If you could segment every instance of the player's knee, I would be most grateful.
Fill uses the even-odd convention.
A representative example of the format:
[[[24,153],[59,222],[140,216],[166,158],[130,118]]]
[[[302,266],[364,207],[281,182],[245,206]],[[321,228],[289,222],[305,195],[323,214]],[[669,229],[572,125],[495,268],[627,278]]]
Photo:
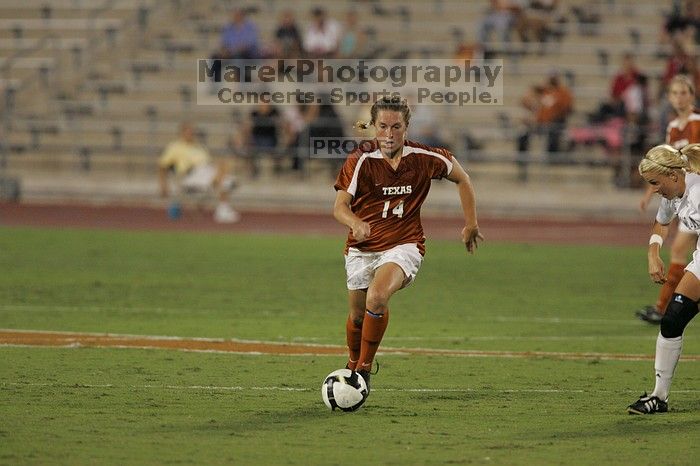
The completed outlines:
[[[352,305],[350,309],[349,317],[355,326],[361,327],[366,309],[363,302],[363,306]]]
[[[369,289],[367,295],[366,304],[368,309],[369,309],[373,312],[380,314],[384,312],[388,305],[390,294],[384,290],[374,289]]]
[[[682,336],[684,330],[687,325],[698,312],[698,306],[696,302],[685,296],[674,292],[673,297],[667,308],[665,313],[661,321],[660,332],[663,337],[668,338],[676,338]]]

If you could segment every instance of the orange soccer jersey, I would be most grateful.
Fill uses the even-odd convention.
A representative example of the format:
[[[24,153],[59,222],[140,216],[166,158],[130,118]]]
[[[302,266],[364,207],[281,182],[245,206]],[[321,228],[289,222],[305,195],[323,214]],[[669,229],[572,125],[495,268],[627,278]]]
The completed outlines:
[[[382,155],[375,141],[356,150],[348,156],[336,180],[335,189],[345,191],[352,195],[351,209],[361,220],[370,224],[371,230],[369,238],[360,243],[349,233],[345,250],[351,247],[370,252],[380,252],[401,244],[416,243],[421,253],[425,252],[425,239],[420,219],[420,209],[429,191],[432,179],[440,179],[450,174],[453,164],[453,155],[445,149],[427,146],[406,140],[398,169],[394,170]]]
[[[674,148],[679,149],[691,143],[700,143],[700,114],[696,113],[691,113],[685,125],[681,129],[679,120],[675,119],[668,124],[667,131],[667,135],[666,139],[668,144],[672,145]]]

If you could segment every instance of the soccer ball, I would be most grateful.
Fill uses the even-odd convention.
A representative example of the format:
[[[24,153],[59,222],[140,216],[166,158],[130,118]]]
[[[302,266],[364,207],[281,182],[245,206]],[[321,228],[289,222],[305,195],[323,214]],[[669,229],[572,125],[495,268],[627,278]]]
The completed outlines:
[[[367,398],[368,392],[366,384],[363,378],[356,372],[349,369],[339,369],[331,373],[325,378],[321,388],[322,399],[327,407],[332,410],[338,408],[344,411],[354,411],[361,407]]]

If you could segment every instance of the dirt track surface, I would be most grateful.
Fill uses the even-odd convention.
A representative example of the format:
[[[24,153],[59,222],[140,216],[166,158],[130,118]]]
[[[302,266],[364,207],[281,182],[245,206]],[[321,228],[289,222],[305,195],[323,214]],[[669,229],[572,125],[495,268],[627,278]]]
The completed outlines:
[[[227,232],[282,234],[300,234],[345,235],[347,230],[335,221],[330,212],[310,213],[243,212],[241,222],[230,225],[217,224],[212,220],[211,213],[187,209],[179,220],[170,220],[163,208],[125,206],[96,206],[75,204],[59,205],[0,203],[0,226],[32,226],[48,228],[76,228],[132,230]],[[570,221],[539,218],[518,219],[479,218],[480,228],[487,241],[503,241],[527,243],[625,245],[645,245],[651,226],[648,222]],[[459,241],[462,223],[460,218],[426,217],[423,221],[426,237],[436,239],[451,239]]]

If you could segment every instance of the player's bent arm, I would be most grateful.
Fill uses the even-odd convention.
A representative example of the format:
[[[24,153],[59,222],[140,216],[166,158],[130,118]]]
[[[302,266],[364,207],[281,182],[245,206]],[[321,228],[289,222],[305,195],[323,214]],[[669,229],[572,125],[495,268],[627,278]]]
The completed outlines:
[[[465,221],[465,226],[462,232],[462,239],[469,253],[473,253],[478,246],[477,241],[484,239],[480,232],[477,219],[475,193],[469,176],[456,159],[453,159],[453,166],[451,172],[446,178],[451,181],[457,184],[462,208]]]
[[[370,236],[370,225],[362,220],[353,213],[351,209],[352,195],[345,191],[338,190],[336,196],[333,212],[334,218],[340,223],[350,228],[355,239],[359,241],[363,241]]]
[[[475,193],[469,176],[456,159],[453,159],[453,167],[450,173],[446,178],[451,181],[457,184],[459,191],[460,200],[464,215],[466,227],[474,227],[478,228],[476,209]]]

